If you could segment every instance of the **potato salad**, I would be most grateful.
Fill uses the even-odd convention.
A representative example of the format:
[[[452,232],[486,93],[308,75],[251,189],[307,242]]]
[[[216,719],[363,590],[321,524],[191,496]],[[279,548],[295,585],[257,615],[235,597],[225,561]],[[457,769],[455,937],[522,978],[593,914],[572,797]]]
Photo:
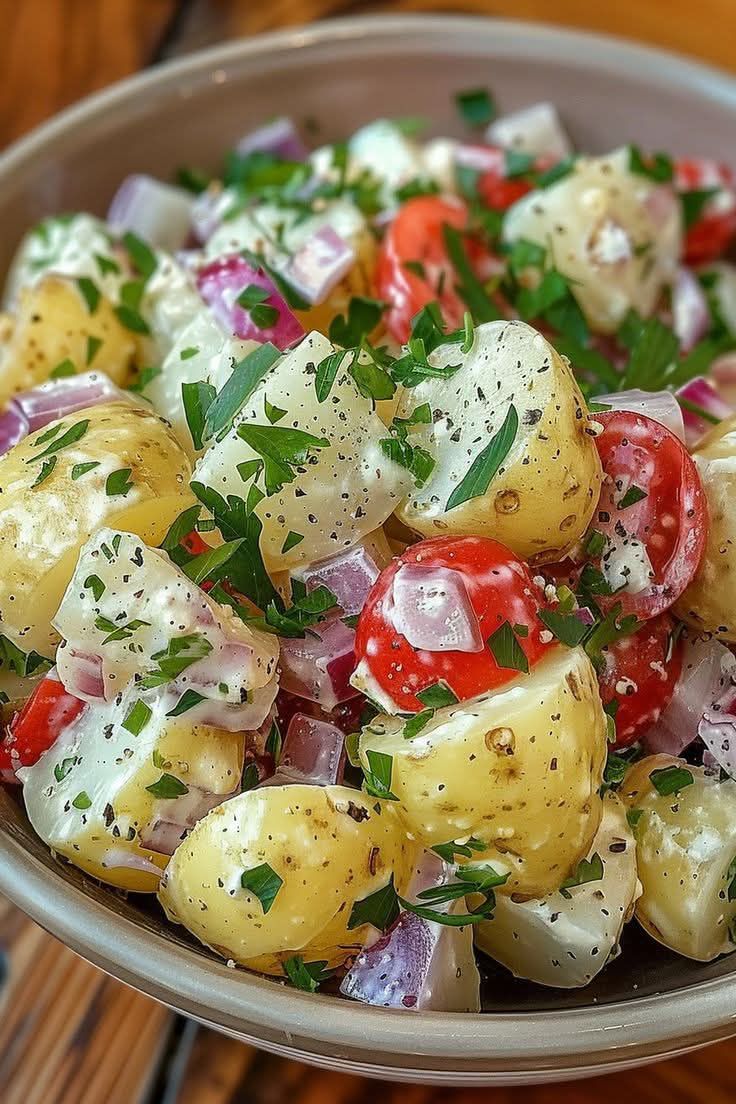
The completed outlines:
[[[630,920],[667,948],[703,963],[736,950],[736,251],[736,181],[723,163],[626,146],[601,154],[578,151],[550,102],[503,113],[483,88],[457,92],[459,138],[434,137],[423,119],[373,120],[344,141],[307,146],[294,121],[279,117],[242,136],[214,176],[194,165],[170,181],[137,174],[123,180],[104,217],[84,212],[52,214],[24,235],[7,276],[0,326],[0,775],[55,858],[120,891],[154,895],[167,917],[216,956],[294,987],[406,1011],[479,1012],[481,971],[560,988],[584,987],[625,951]]]

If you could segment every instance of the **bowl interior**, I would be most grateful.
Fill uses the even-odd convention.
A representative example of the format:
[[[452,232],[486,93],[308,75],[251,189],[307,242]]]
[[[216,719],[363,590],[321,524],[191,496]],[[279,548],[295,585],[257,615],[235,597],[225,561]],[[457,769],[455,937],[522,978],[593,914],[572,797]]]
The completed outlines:
[[[461,134],[452,99],[455,92],[478,86],[491,86],[503,111],[542,99],[554,100],[579,148],[601,152],[632,140],[645,148],[719,156],[736,147],[736,83],[706,69],[643,49],[576,34],[492,21],[423,18],[346,21],[213,50],[127,83],[66,114],[7,153],[0,162],[0,269],[4,270],[24,229],[45,214],[79,208],[103,213],[117,185],[128,172],[142,171],[168,178],[182,164],[216,169],[223,153],[239,135],[263,119],[285,112],[300,121],[312,143],[339,138],[376,116],[424,115],[429,121],[429,134]],[[677,990],[726,976],[735,970],[727,958],[705,966],[687,961],[658,946],[632,924],[625,933],[622,955],[585,991],[552,991],[512,979],[506,971],[484,962],[483,1010],[512,1013],[581,1008]],[[188,961],[221,966],[181,930],[169,929],[153,902],[121,897],[55,861],[33,834],[18,803],[6,793],[0,793],[0,888],[29,906],[29,893],[19,891],[19,878],[35,880],[35,916],[56,932],[61,925],[43,910],[42,878],[64,879],[69,909],[78,911],[93,900],[108,912],[133,922],[144,943],[159,935],[177,944]]]

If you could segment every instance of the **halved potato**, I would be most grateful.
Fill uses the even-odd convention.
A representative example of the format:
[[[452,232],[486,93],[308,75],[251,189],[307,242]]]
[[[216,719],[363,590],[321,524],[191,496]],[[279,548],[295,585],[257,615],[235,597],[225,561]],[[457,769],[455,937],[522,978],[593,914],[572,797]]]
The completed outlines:
[[[186,715],[172,719],[166,715],[177,699],[167,691],[139,694],[134,687],[107,704],[89,705],[33,766],[19,769],[25,804],[33,829],[54,850],[85,871],[111,885],[140,892],[154,892],[169,857],[148,847],[156,821],[184,821],[202,805],[202,791],[210,796],[213,803],[239,788],[244,756],[245,735],[222,732],[209,726],[192,724]],[[152,712],[138,732],[129,713],[140,699]]]
[[[136,534],[148,544],[157,546],[178,514],[194,502],[188,483],[191,472],[189,461],[167,424],[151,411],[120,402],[105,404],[81,411],[24,439],[0,460],[0,631],[25,651],[35,650],[50,657],[59,638],[49,625],[74,570],[80,548],[94,531],[106,524]],[[36,459],[52,445],[60,443],[68,432],[79,438],[43,459]],[[123,471],[109,486],[107,477]]]
[[[719,775],[664,754],[643,758],[628,771],[620,792],[635,824],[638,872],[644,891],[636,905],[636,917],[653,938],[686,957],[707,962],[736,948],[736,780],[720,780]],[[657,790],[651,777],[654,772],[658,786]]]
[[[307,961],[325,960],[330,966],[340,965],[361,949],[371,929],[365,924],[348,927],[353,904],[380,889],[393,877],[398,892],[405,892],[416,851],[393,808],[346,786],[267,786],[242,793],[216,809],[196,826],[173,856],[160,887],[159,898],[169,918],[186,926],[199,940],[227,958],[264,972],[283,976],[283,961],[298,953]],[[241,885],[242,874],[266,863],[282,882],[267,912],[257,897]]]
[[[370,752],[391,757],[390,791],[396,796],[398,810],[411,834],[426,847],[474,837],[486,845],[482,855],[510,877],[501,892],[518,892],[538,896],[556,889],[588,851],[602,814],[599,793],[606,750],[606,726],[595,674],[582,648],[555,647],[526,675],[522,674],[501,689],[438,711],[413,739],[405,739],[403,719],[380,714],[362,732],[358,751],[364,769],[371,770]]]
[[[697,576],[678,601],[675,608],[678,616],[700,631],[711,633],[726,641],[736,641],[736,415],[717,425],[699,443],[693,455],[707,497],[709,521],[706,547]]]
[[[437,463],[424,487],[414,490],[396,511],[402,523],[426,537],[442,535],[475,535],[498,539],[525,560],[560,560],[585,532],[598,500],[602,473],[584,401],[567,361],[558,355],[544,337],[522,321],[496,321],[477,327],[470,352],[463,356],[457,344],[443,346],[429,356],[432,364],[443,367],[461,362],[463,366],[449,379],[429,379],[402,393],[398,416],[408,419],[416,408],[428,402],[432,412],[432,424],[420,424],[410,431],[410,442],[425,447]],[[519,426],[510,449],[484,492],[448,510],[450,497],[467,474],[474,461],[501,428],[513,403]]]

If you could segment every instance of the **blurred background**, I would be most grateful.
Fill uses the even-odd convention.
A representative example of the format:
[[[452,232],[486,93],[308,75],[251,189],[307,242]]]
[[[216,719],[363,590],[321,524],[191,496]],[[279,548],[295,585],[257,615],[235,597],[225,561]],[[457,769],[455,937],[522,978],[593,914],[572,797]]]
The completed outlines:
[[[477,1090],[445,1090],[373,1083],[351,1075],[329,1074],[260,1052],[185,1021],[89,967],[0,898],[0,1100],[5,1104],[293,1104],[366,1104],[379,1093],[385,1104],[576,1104],[596,1097],[600,1104],[618,1104],[623,1097],[661,1104],[700,1102],[732,1104],[736,1072],[736,1041],[637,1071],[559,1086]],[[467,12],[545,21],[613,33],[674,49],[736,71],[736,0],[619,0],[604,5],[582,0],[407,0],[378,5],[359,0],[0,0],[0,148],[67,104],[133,72],[204,45],[318,19],[383,10]]]

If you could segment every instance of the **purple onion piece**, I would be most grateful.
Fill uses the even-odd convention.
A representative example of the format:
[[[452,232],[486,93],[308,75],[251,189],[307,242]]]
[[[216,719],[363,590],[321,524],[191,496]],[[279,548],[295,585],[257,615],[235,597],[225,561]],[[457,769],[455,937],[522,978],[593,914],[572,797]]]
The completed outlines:
[[[697,734],[703,741],[716,763],[730,776],[736,778],[736,714],[725,712],[720,712],[713,709],[705,711],[698,725]]]
[[[271,342],[282,351],[288,349],[302,339],[306,332],[270,279],[261,269],[253,268],[239,255],[231,255],[217,259],[199,270],[197,277],[198,288],[203,300],[211,309],[215,318],[226,331],[243,340],[254,340],[262,343]],[[250,310],[258,311],[256,306],[248,310],[237,302],[239,297],[249,286],[255,286],[269,293],[258,306],[272,308],[277,312],[274,321],[261,327],[253,321]]]
[[[100,656],[78,651],[63,644],[59,662],[62,662],[64,686],[67,692],[85,701],[94,702],[103,701],[105,696],[105,688],[103,676],[103,664]]]
[[[0,416],[0,456],[4,455],[15,445],[25,437],[29,431],[28,422],[23,412],[12,402]]]
[[[673,393],[668,391],[647,392],[637,388],[615,393],[596,396],[593,402],[607,406],[614,410],[624,410],[648,417],[663,425],[678,437],[682,441],[686,440],[683,419],[683,413]]]
[[[58,419],[80,410],[111,401],[129,401],[128,396],[105,375],[97,372],[88,372],[77,375],[48,381],[30,390],[15,396],[11,403],[27,420],[29,433],[33,433]]]
[[[698,280],[689,269],[682,267],[678,271],[672,292],[672,307],[673,329],[680,342],[682,354],[688,353],[707,332],[710,327],[710,311],[704,291]]]
[[[128,868],[151,874],[160,878],[163,871],[143,855],[133,853],[122,847],[112,847],[106,852],[101,865],[107,869],[115,869]]]
[[[338,704],[358,694],[350,684],[349,679],[355,668],[354,642],[355,634],[341,619],[337,618],[312,626],[304,639],[281,638],[281,651],[280,684],[283,689],[295,695],[318,703],[327,713]]]
[[[235,145],[236,152],[242,156],[257,152],[270,153],[284,160],[303,161],[308,158],[308,151],[302,140],[292,119],[285,116],[281,116],[245,134]]]
[[[171,252],[181,249],[187,242],[191,228],[193,199],[188,193],[143,174],[135,174],[125,178],[112,200],[107,215],[107,223],[116,234],[131,232],[155,247]]]
[[[698,407],[719,421],[729,417],[734,413],[732,406],[724,400],[712,382],[701,376],[693,379],[677,391],[678,396]],[[691,448],[712,426],[712,422],[690,410],[682,409],[687,444]]]
[[[331,226],[323,226],[300,246],[292,256],[284,274],[289,283],[311,304],[317,304],[323,302],[334,288],[348,273],[354,265],[356,258],[354,250]]]
[[[277,773],[285,776],[289,781],[324,786],[342,783],[345,761],[345,734],[334,725],[298,712],[291,718],[283,745]]]
[[[222,223],[224,216],[232,206],[234,201],[232,193],[226,189],[210,187],[194,198],[191,211],[191,229],[194,237],[201,244],[205,244]]]
[[[476,653],[483,650],[484,644],[478,619],[472,606],[462,574],[452,569],[412,563],[402,565],[394,577],[392,592],[393,601],[392,616],[394,628],[415,648],[434,652],[449,651]]]
[[[296,570],[292,573],[304,582],[308,592],[321,585],[326,586],[335,594],[337,601],[345,616],[352,616],[360,613],[371,589],[380,573],[377,565],[362,545],[356,545],[348,550],[304,568]]]
[[[227,794],[216,794],[196,786],[189,785],[188,792],[176,798],[159,800],[156,805],[157,811],[147,825],[143,827],[140,833],[140,844],[150,851],[166,855],[171,855],[189,830],[190,830],[214,808],[221,804],[231,796],[233,791]]]
[[[733,696],[733,679],[736,674],[736,659],[726,647],[715,639],[685,641],[681,675],[675,687],[672,698],[654,726],[644,736],[643,743],[647,752],[679,756],[698,737],[701,720],[727,695]]]

